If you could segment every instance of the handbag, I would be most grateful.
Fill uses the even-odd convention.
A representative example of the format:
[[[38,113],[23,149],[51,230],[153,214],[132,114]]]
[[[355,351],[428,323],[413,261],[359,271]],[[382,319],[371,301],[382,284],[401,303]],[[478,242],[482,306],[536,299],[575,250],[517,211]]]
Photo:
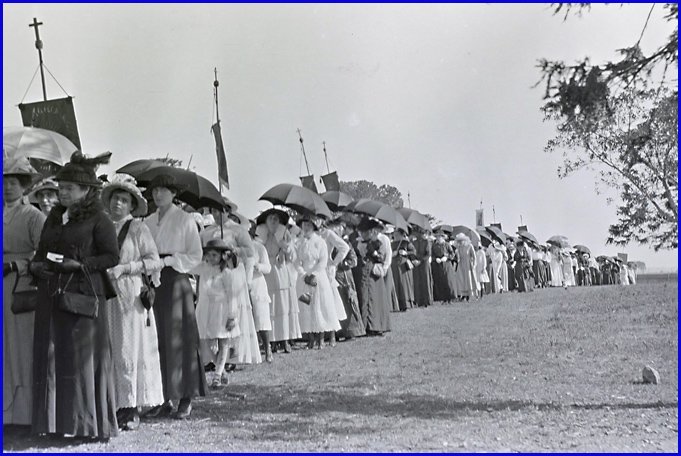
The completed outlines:
[[[26,275],[20,276],[18,273],[12,291],[12,299],[11,310],[13,314],[19,314],[31,312],[36,310],[38,301],[38,288],[33,284],[30,276]],[[19,285],[21,281],[21,286]]]
[[[100,299],[96,294],[88,269],[84,267],[83,272],[89,283],[93,291],[93,295],[87,295],[75,292],[65,291],[65,289],[68,285],[73,277],[72,272],[63,289],[60,287],[57,291],[57,308],[61,310],[75,315],[87,317],[92,319],[97,318]]]

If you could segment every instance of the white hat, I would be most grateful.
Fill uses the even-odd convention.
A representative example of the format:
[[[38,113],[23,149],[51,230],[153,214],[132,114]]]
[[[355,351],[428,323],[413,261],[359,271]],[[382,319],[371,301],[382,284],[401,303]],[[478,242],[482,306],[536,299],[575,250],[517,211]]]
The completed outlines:
[[[141,190],[136,186],[137,182],[133,177],[127,174],[119,173],[112,176],[107,184],[102,188],[101,199],[107,210],[110,204],[110,199],[114,190],[122,190],[127,192],[134,198],[137,203],[135,209],[130,212],[135,217],[145,216],[147,213],[147,201],[143,196]]]

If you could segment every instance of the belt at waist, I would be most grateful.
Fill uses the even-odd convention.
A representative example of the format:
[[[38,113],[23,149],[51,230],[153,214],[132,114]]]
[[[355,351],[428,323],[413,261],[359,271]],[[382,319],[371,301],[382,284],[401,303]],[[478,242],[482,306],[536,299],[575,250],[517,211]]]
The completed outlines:
[[[162,259],[166,257],[172,256],[172,254],[159,254],[159,257]]]

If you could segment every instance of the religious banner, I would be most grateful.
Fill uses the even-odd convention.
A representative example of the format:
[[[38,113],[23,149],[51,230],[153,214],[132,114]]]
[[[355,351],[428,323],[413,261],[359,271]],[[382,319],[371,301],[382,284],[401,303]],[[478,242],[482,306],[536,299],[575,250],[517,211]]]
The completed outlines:
[[[476,228],[484,228],[484,209],[479,209],[477,210],[476,211]]]
[[[80,149],[81,147],[73,103],[73,97],[63,98],[24,104],[18,104],[20,110],[24,126],[40,128],[60,133],[68,139]]]
[[[218,176],[221,184],[225,186],[229,190],[229,184],[228,171],[225,153],[224,146],[221,135],[221,129],[219,123],[215,123],[212,127],[212,131],[215,139],[216,144],[216,148],[218,169]]]
[[[523,226],[518,226],[518,232],[525,231],[525,232],[529,232],[528,227],[525,225],[521,225]]]
[[[337,173],[335,171],[323,176],[322,174],[321,178],[324,184],[326,191],[340,191],[340,185]]]
[[[629,262],[628,261],[628,254],[626,253],[618,253],[617,256],[625,263]]]
[[[317,193],[318,193],[313,174],[308,176],[301,176],[300,178],[302,186]]]
[[[501,223],[493,223],[489,226],[493,226],[496,227],[500,230],[503,231]]]

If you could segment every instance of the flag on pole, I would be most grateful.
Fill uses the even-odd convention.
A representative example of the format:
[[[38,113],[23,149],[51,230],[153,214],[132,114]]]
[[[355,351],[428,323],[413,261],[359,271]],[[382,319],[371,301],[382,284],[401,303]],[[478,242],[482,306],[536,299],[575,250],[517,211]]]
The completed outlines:
[[[476,213],[476,228],[484,228],[484,211],[483,209],[479,209],[475,211]]]
[[[301,176],[300,178],[302,186],[316,193],[318,193],[317,186],[316,188],[315,180],[313,175],[308,175],[310,176]]]
[[[216,148],[218,168],[218,174],[220,182],[229,190],[229,184],[227,164],[226,159],[224,147],[221,135],[221,129],[218,121],[212,126],[212,130],[215,140],[216,144]]]
[[[340,185],[337,173],[336,171],[328,173],[327,175],[322,175],[321,178],[324,184],[326,191],[340,191]]]

